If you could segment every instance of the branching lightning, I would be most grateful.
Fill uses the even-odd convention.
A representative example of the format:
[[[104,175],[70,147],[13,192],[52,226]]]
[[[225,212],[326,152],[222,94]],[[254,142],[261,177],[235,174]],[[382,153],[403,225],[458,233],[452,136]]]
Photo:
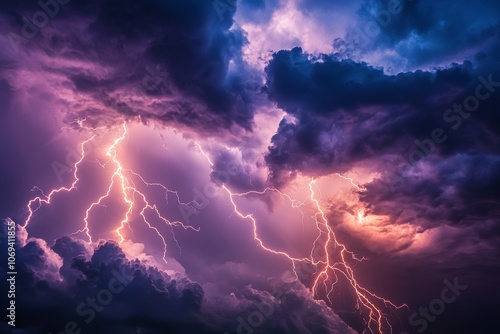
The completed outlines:
[[[315,211],[313,218],[319,234],[313,243],[311,251],[308,257],[300,258],[295,257],[284,251],[267,247],[259,235],[257,221],[253,214],[246,214],[241,211],[235,201],[235,197],[244,197],[250,195],[262,195],[268,192],[275,192],[290,202],[293,208],[298,208],[303,217],[304,213],[300,208],[306,205],[306,201],[299,201],[294,199],[289,195],[275,188],[266,188],[261,191],[250,191],[242,193],[234,193],[225,185],[221,186],[227,194],[234,211],[242,219],[249,220],[252,224],[254,238],[260,247],[271,253],[286,257],[291,263],[297,280],[299,276],[296,270],[299,263],[307,263],[316,267],[315,276],[311,289],[315,297],[320,297],[321,288],[326,299],[332,306],[332,295],[336,284],[339,280],[339,275],[345,278],[355,293],[357,300],[357,310],[366,312],[366,327],[363,333],[384,333],[384,323],[392,334],[392,327],[382,310],[383,306],[391,312],[408,306],[404,305],[397,305],[371,292],[359,284],[350,261],[362,261],[366,258],[359,258],[353,253],[347,250],[346,246],[338,241],[334,231],[330,225],[325,211],[320,202],[320,197],[317,196],[318,189],[315,178],[309,182],[309,194],[308,201]],[[199,143],[195,143],[198,147],[201,153],[213,168],[214,165],[209,156],[203,149]],[[340,174],[335,174],[341,178],[348,181],[358,190],[364,190],[362,186],[357,185],[353,180]],[[319,248],[323,252],[318,252]]]
[[[133,181],[132,177],[134,177],[142,182],[146,187],[161,187],[165,192],[166,203],[168,206],[168,194],[174,194],[178,205],[189,205],[193,203],[182,203],[177,192],[169,189],[162,184],[148,182],[139,174],[129,169],[125,169],[117,154],[118,146],[127,136],[127,126],[125,121],[121,127],[120,133],[113,141],[106,151],[106,156],[109,160],[104,164],[99,164],[104,168],[110,163],[115,167],[110,178],[108,187],[104,194],[99,197],[87,207],[83,221],[84,227],[72,234],[85,233],[89,244],[93,243],[92,235],[90,227],[90,217],[93,210],[96,206],[104,206],[103,202],[108,199],[114,189],[119,189],[121,199],[125,207],[123,217],[114,231],[118,237],[119,244],[125,241],[123,233],[123,228],[131,222],[133,211],[137,207],[138,213],[146,225],[158,235],[164,245],[163,260],[166,264],[167,250],[167,243],[165,238],[158,229],[147,218],[146,213],[148,210],[171,229],[173,238],[180,250],[180,247],[175,235],[174,227],[180,227],[186,230],[200,231],[199,229],[192,226],[186,225],[179,221],[171,221],[162,215],[157,205],[149,201],[145,193],[139,190]],[[85,150],[85,145],[94,140],[97,135],[93,135],[88,139],[82,142],[80,146],[81,150],[81,155],[79,160],[74,164],[73,173],[73,181],[69,187],[63,187],[52,190],[47,196],[38,187],[34,187],[32,190],[38,189],[43,194],[30,200],[27,205],[28,215],[23,226],[26,228],[32,219],[35,212],[44,204],[51,204],[52,197],[61,192],[69,192],[77,188],[79,181],[79,167],[86,157]],[[102,128],[89,128],[84,125],[84,120],[78,120],[72,123],[77,123],[81,128],[89,130],[97,130]]]
[[[311,291],[318,298],[325,298],[331,305],[335,287],[340,279],[345,279],[355,294],[357,309],[365,316],[366,327],[364,333],[383,333],[385,329],[393,330],[383,310],[394,311],[406,306],[399,306],[369,291],[358,283],[353,267],[353,262],[364,260],[348,250],[345,245],[339,242],[328,220],[326,210],[322,205],[317,180],[313,179],[308,184],[309,195],[306,200],[301,201],[294,199],[288,194],[275,188],[266,188],[261,191],[250,191],[242,193],[234,193],[224,183],[221,188],[226,192],[234,212],[240,218],[252,223],[253,237],[261,248],[273,254],[285,257],[290,261],[297,279],[300,279],[297,271],[298,265],[305,264],[314,266],[315,270],[312,277]],[[177,192],[160,183],[146,181],[144,177],[133,171],[125,168],[118,155],[119,144],[127,137],[127,125],[125,122],[118,128],[119,132],[107,148],[105,154],[107,162],[99,165],[104,169],[111,165],[113,169],[105,192],[94,200],[86,209],[83,219],[83,228],[75,232],[85,234],[89,244],[93,243],[91,228],[91,217],[95,206],[104,206],[114,190],[118,190],[119,200],[123,205],[123,214],[114,231],[120,244],[125,241],[124,228],[132,223],[134,214],[140,217],[147,227],[155,232],[163,244],[163,260],[167,263],[167,243],[166,238],[147,216],[148,212],[171,229],[173,238],[180,250],[174,231],[174,227],[199,231],[199,229],[185,224],[179,221],[172,221],[162,215],[157,205],[148,199],[147,195],[136,186],[136,182],[144,187],[157,187],[165,191],[165,204],[169,205],[169,195],[173,195],[179,205],[193,205],[192,202],[182,203]],[[268,193],[275,193],[288,201],[292,207],[301,211],[303,224],[305,212],[301,209],[307,207],[314,211],[313,220],[318,235],[313,242],[310,254],[303,257],[295,257],[284,251],[267,246],[260,236],[257,219],[251,214],[244,214],[234,199],[249,196],[260,196]],[[70,185],[51,190],[46,196],[38,186],[31,190],[39,190],[41,194],[28,202],[27,207],[28,214],[23,227],[27,227],[35,214],[44,204],[49,205],[58,193],[75,191],[80,181],[79,170],[86,157],[85,147],[96,138],[96,133],[80,144],[80,159],[73,165],[73,180]],[[356,189],[363,191],[363,187],[355,183],[353,179],[337,173],[338,177],[348,181]],[[200,144],[196,142],[197,146],[210,165],[214,165],[209,155],[205,152]],[[101,128],[86,128],[83,119],[76,122],[82,128],[95,131]]]
[[[44,195],[42,190],[42,197],[38,196],[32,199],[28,202],[27,207],[29,213],[27,217],[23,226],[26,228],[31,220],[34,213],[41,207],[43,203],[47,204],[51,204],[52,197],[57,194],[61,192],[69,192],[75,189],[78,182],[79,182],[78,173],[78,168],[80,164],[81,164],[85,157],[85,145],[96,137],[94,134],[93,136],[81,143],[81,158],[75,163],[74,168],[73,174],[74,180],[70,187],[62,187],[54,189],[50,192],[48,196]],[[38,206],[33,210],[32,206],[34,203],[38,203]],[[35,186],[32,191],[39,188]]]

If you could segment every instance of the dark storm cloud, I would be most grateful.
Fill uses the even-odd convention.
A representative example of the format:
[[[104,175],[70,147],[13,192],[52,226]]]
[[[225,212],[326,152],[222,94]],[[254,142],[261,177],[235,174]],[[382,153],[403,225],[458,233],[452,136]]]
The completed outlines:
[[[51,248],[41,239],[29,238],[23,246],[21,233],[18,237],[21,245],[17,250],[17,271],[16,292],[17,317],[16,327],[28,333],[62,332],[70,321],[84,332],[101,333],[117,332],[122,333],[136,333],[139,328],[144,333],[233,333],[237,331],[239,317],[246,319],[263,305],[266,311],[266,321],[255,327],[255,333],[276,333],[280,334],[303,333],[347,333],[350,329],[324,303],[316,302],[302,285],[291,288],[289,284],[274,284],[273,293],[248,287],[238,287],[226,279],[225,285],[211,288],[225,293],[212,296],[213,300],[206,300],[204,291],[200,285],[179,274],[170,275],[139,260],[129,261],[115,242],[102,242],[93,253],[88,251],[81,241],[65,237],[58,239]],[[2,219],[0,229],[0,249],[7,249],[7,221]],[[2,291],[5,287],[6,277],[6,252],[2,252]],[[18,231],[25,231],[18,225]],[[228,288],[235,293],[230,294]]]
[[[384,178],[375,181],[367,185],[367,190],[361,195],[361,199],[370,205],[375,214],[390,214],[396,221],[421,220],[428,227],[435,227],[447,222],[456,225],[470,225],[479,222],[497,222],[500,218],[500,210],[495,204],[500,197],[500,156],[458,154],[447,159],[432,161],[432,173],[408,173],[401,182],[394,183],[392,189],[388,188]],[[491,234],[480,233],[485,238],[498,237],[498,231]],[[482,225],[477,228],[482,229]]]
[[[349,334],[355,332],[340,320],[338,316],[322,302],[317,302],[312,299],[309,291],[302,285],[298,286],[292,283],[287,283],[275,288],[270,292],[260,291],[250,286],[234,291],[231,296],[224,298],[216,297],[215,316],[219,321],[229,322],[227,334],[251,332],[257,334],[275,333],[280,334],[304,333],[327,334]],[[220,319],[224,315],[226,319]]]
[[[371,67],[365,63],[359,63],[348,60],[337,60],[334,56],[323,55],[316,59],[304,52],[299,47],[289,51],[281,51],[275,54],[266,71],[268,76],[268,85],[270,92],[270,97],[275,100],[290,113],[295,115],[306,107],[311,107],[311,113],[320,114],[334,113],[344,108],[351,108],[361,106],[406,104],[423,105],[430,94],[440,94],[445,93],[449,85],[461,86],[467,83],[471,78],[470,63],[433,73],[420,71],[412,73],[401,73],[395,76],[385,75],[383,69]]]
[[[81,64],[86,66],[54,66],[44,70],[64,75],[76,94],[83,94],[102,104],[100,113],[109,113],[118,118],[120,113],[129,116],[139,115],[168,123],[173,123],[209,132],[216,128],[228,128],[235,124],[248,130],[252,128],[251,92],[254,88],[248,81],[239,56],[241,47],[247,42],[243,32],[235,28],[231,30],[233,13],[226,13],[221,20],[211,1],[183,1],[100,1],[96,0],[83,2],[72,1],[63,6],[49,0],[59,8],[53,18],[31,39],[18,45],[21,50],[26,50],[33,62],[44,55]],[[31,18],[42,9],[32,1],[20,1],[10,4],[4,3],[0,5],[0,10],[6,23],[0,30],[12,41],[14,34],[22,38],[23,16]],[[83,105],[69,117],[90,115],[97,108]],[[131,102],[137,96],[137,90],[142,92],[138,105]],[[160,102],[150,103],[152,97],[160,98]],[[231,58],[234,62],[233,69],[228,68]]]
[[[367,190],[361,198],[378,214],[388,214],[396,221],[410,221],[428,228],[442,223],[467,224],[488,219],[499,220],[500,214],[493,204],[500,196],[494,189],[498,181],[498,161],[500,142],[500,116],[498,112],[500,72],[496,57],[496,47],[490,47],[483,50],[479,61],[474,64],[468,61],[430,72],[418,71],[388,75],[381,69],[349,60],[339,60],[333,55],[310,56],[298,49],[277,52],[267,68],[269,96],[294,119],[283,119],[265,158],[271,170],[271,180],[280,185],[298,172],[318,176],[347,171],[355,166],[366,166],[385,175],[367,186]],[[454,105],[461,104],[476,93],[478,85],[492,93],[480,102],[476,111],[450,120],[451,115],[458,115]],[[424,158],[422,167],[408,154],[429,143],[433,130],[441,128],[446,136],[445,142],[434,143]],[[389,180],[392,174],[402,175],[397,181]],[[413,162],[402,166],[401,160]],[[494,87],[486,82],[493,82]]]
[[[32,329],[32,333],[55,331],[63,331],[68,321],[74,321],[85,331],[96,333],[105,333],[113,330],[127,332],[132,332],[132,328],[139,326],[150,330],[161,328],[176,328],[180,326],[189,330],[196,327],[187,324],[199,310],[203,296],[203,292],[200,286],[182,277],[172,277],[151,267],[147,267],[137,261],[127,261],[120,248],[115,243],[103,243],[87,261],[81,253],[79,242],[67,239],[56,242],[54,248],[66,256],[67,263],[60,272],[61,280],[47,275],[49,271],[53,274],[57,273],[57,264],[61,264],[61,258],[51,249],[38,239],[30,239],[24,247],[18,249],[17,254],[18,279],[17,284],[18,321],[17,327]],[[74,280],[73,273],[70,277],[66,276],[69,264],[74,271],[79,273],[78,280]],[[2,249],[5,248],[6,237],[2,234]],[[110,291],[113,298],[108,306]],[[92,306],[97,297],[97,307]],[[107,301],[99,304],[99,299]],[[71,258],[71,253],[77,256]]]
[[[351,29],[346,36],[347,42],[359,47],[365,52],[372,52],[378,49],[395,51],[407,65],[438,64],[456,59],[464,53],[474,52],[488,44],[499,35],[500,4],[493,0],[484,0],[472,2],[456,2],[450,3],[427,0],[366,0],[358,11],[359,16],[357,26]]]
[[[449,129],[450,123],[443,122],[443,113],[456,102],[462,102],[465,96],[474,92],[474,88],[479,84],[478,75],[488,78],[488,68],[477,69],[469,62],[432,72],[419,71],[388,75],[381,69],[348,60],[337,60],[334,56],[324,55],[316,59],[297,48],[290,51],[281,51],[275,54],[267,69],[269,97],[296,120],[283,120],[276,134],[272,139],[272,145],[266,159],[270,166],[273,178],[278,181],[289,172],[304,171],[316,175],[347,170],[355,163],[387,154],[404,154],[415,145],[414,141],[429,137],[432,129],[445,126]],[[490,152],[498,152],[498,138],[496,134],[499,115],[495,109],[499,99],[498,94],[492,96],[481,104],[481,110],[464,125],[461,133],[450,133],[448,140],[438,148],[441,154],[450,155],[479,146]],[[491,77],[498,80],[500,73],[496,70]],[[463,133],[480,135],[468,139]],[[486,136],[485,129],[494,134]]]

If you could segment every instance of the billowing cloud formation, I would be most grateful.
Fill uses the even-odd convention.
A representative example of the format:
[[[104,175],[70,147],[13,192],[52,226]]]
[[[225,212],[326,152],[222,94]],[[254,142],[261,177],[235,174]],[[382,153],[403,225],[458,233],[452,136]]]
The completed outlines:
[[[390,64],[391,67],[411,69],[425,67],[431,68],[437,64],[447,64],[452,62],[474,57],[476,53],[495,42],[499,32],[499,19],[500,7],[497,1],[491,0],[481,0],[467,6],[466,11],[461,3],[450,4],[428,0],[415,1],[409,0],[393,0],[389,1],[375,0],[365,0],[358,12],[357,22],[350,28],[343,39],[337,39],[336,44],[342,52],[346,52],[351,56],[372,60],[378,63]]]
[[[281,186],[299,173],[316,177],[338,172],[343,173],[361,165],[377,175],[374,180],[364,185],[360,199],[366,206],[369,213],[387,216],[395,224],[411,223],[422,231],[444,225],[462,226],[477,225],[473,238],[483,239],[493,246],[497,236],[496,232],[487,233],[500,218],[500,214],[493,203],[498,200],[498,168],[500,140],[499,134],[500,73],[497,61],[497,47],[489,46],[482,51],[478,59],[428,71],[407,72],[391,75],[367,64],[339,58],[335,55],[312,56],[297,48],[276,53],[267,68],[269,96],[288,114],[282,121],[266,156],[272,182]],[[496,46],[500,40],[497,35]]]
[[[180,274],[167,275],[164,271],[138,260],[128,260],[119,246],[113,242],[103,242],[92,252],[80,241],[63,236],[51,247],[39,239],[31,238],[17,250],[18,272],[16,286],[17,328],[24,328],[26,333],[59,332],[69,328],[77,328],[94,333],[135,333],[139,330],[144,333],[211,333],[236,332],[239,326],[255,329],[254,333],[354,333],[325,303],[315,301],[302,284],[276,283],[269,285],[270,292],[246,286],[238,287],[229,281],[219,286],[210,285],[211,299],[206,300],[203,287]],[[7,249],[7,221],[1,221],[0,248]],[[2,291],[5,287],[7,258],[2,254]],[[250,315],[256,311],[263,312],[255,318]]]
[[[318,174],[345,169],[357,162],[387,154],[402,154],[415,145],[414,141],[430,137],[433,129],[439,127],[451,130],[446,132],[449,138],[437,148],[442,155],[452,155],[480,145],[486,152],[497,152],[497,125],[498,113],[494,110],[499,98],[495,92],[498,86],[499,73],[494,66],[475,66],[469,62],[430,72],[419,71],[388,75],[378,68],[348,60],[338,60],[333,56],[325,55],[315,58],[297,48],[290,51],[279,51],[267,68],[269,96],[294,119],[282,121],[279,130],[272,140],[273,144],[267,159],[277,177],[281,169],[290,170],[298,169]],[[455,104],[468,102],[463,111],[448,112]],[[479,135],[474,138],[467,138],[457,130],[460,126],[460,131]],[[465,99],[475,93],[484,94],[483,98]],[[480,109],[470,117],[469,109]],[[492,132],[488,139],[484,132]],[[478,85],[484,86],[476,91]]]
[[[228,128],[235,124],[248,130],[252,127],[251,99],[249,93],[255,88],[245,76],[238,54],[245,41],[244,33],[236,28],[231,29],[233,10],[222,11],[208,1],[160,1],[150,0],[137,3],[133,1],[97,1],[71,2],[63,6],[54,1],[47,1],[48,11],[53,16],[39,28],[31,22],[44,13],[39,5],[30,1],[21,1],[11,4],[3,3],[0,7],[1,14],[6,23],[1,30],[6,39],[3,43],[10,53],[10,71],[19,71],[22,66],[25,51],[29,55],[32,69],[37,66],[39,71],[29,71],[35,76],[45,73],[52,85],[58,86],[66,92],[58,96],[69,104],[67,119],[71,120],[86,117],[95,121],[108,121],[124,116],[141,116],[144,120],[153,119],[164,123],[193,128],[203,132],[210,132],[217,128]],[[17,48],[23,52],[16,54]]]
[[[500,158],[497,156],[460,154],[444,160],[419,165],[421,171],[409,170],[402,181],[393,183],[389,190],[384,179],[375,181],[367,185],[367,191],[363,194],[362,199],[371,205],[376,213],[393,214],[396,221],[419,220],[429,227],[448,222],[454,225],[470,225],[479,222],[497,221],[500,217],[500,212],[494,204],[499,198],[500,174]],[[494,237],[499,235],[497,231],[484,237]],[[423,173],[428,169],[431,173]],[[460,170],[457,170],[456,166],[460,166]],[[417,203],[416,198],[420,198]]]
[[[267,68],[269,94],[287,113],[295,117],[293,121],[284,120],[272,140],[273,144],[267,159],[276,178],[280,172],[298,169],[318,174],[345,169],[357,162],[370,158],[379,157],[383,154],[402,154],[415,145],[414,140],[427,137],[433,128],[450,124],[451,114],[444,119],[443,114],[455,102],[462,101],[480,82],[478,76],[488,77],[488,72],[477,71],[470,62],[431,72],[420,71],[388,75],[384,74],[383,70],[349,60],[338,60],[333,56],[323,55],[316,59],[297,48],[290,51],[279,51]],[[450,133],[450,139],[439,150],[449,155],[480,143],[493,152],[498,147],[482,136],[472,142]],[[488,94],[489,99],[481,104],[481,110],[471,123],[480,122],[491,130],[495,130],[498,114],[492,110],[499,97]]]

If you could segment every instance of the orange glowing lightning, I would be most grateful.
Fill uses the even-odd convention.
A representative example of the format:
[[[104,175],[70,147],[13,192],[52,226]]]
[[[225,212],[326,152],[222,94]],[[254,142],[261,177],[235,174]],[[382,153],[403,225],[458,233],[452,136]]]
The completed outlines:
[[[318,236],[313,243],[310,256],[302,258],[293,257],[285,251],[273,249],[265,245],[258,233],[258,224],[253,214],[243,214],[234,201],[234,197],[241,197],[249,195],[262,195],[268,192],[275,192],[288,200],[293,208],[299,208],[305,205],[305,201],[294,200],[291,196],[274,188],[267,188],[262,191],[251,191],[243,193],[233,193],[224,183],[222,187],[228,195],[234,211],[240,218],[251,221],[253,229],[253,236],[260,247],[271,253],[285,257],[292,263],[292,267],[297,279],[299,279],[296,269],[298,263],[309,263],[316,267],[314,282],[311,288],[314,295],[318,298],[320,286],[322,287],[328,301],[332,305],[331,297],[335,285],[339,280],[338,273],[344,277],[352,288],[357,298],[357,309],[361,311],[361,307],[368,313],[364,333],[384,333],[384,322],[392,334],[392,327],[381,308],[383,306],[393,311],[408,306],[404,304],[399,306],[369,291],[358,283],[353,270],[346,257],[356,261],[361,261],[365,258],[357,258],[354,253],[347,250],[346,246],[338,241],[329,223],[325,213],[315,192],[316,180],[312,179],[309,184],[310,195],[308,199],[315,211],[314,219],[318,232]],[[196,143],[201,153],[212,167],[215,166],[200,144]],[[337,174],[341,178],[348,181],[360,191],[365,188],[354,183],[353,179]],[[319,246],[322,250],[323,258],[316,252]]]

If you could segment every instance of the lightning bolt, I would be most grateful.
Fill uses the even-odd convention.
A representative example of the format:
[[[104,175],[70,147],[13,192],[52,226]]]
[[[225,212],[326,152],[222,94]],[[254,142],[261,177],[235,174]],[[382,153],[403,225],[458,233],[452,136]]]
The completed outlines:
[[[30,200],[27,205],[27,209],[29,213],[24,223],[23,227],[27,227],[30,222],[32,218],[34,213],[44,204],[51,204],[53,196],[61,192],[69,192],[77,188],[76,186],[79,181],[78,174],[78,168],[80,164],[81,164],[85,157],[85,145],[94,139],[97,135],[94,135],[80,144],[81,151],[81,156],[79,160],[75,164],[73,170],[73,176],[74,180],[70,187],[62,187],[55,189],[50,192],[48,196],[44,195],[42,190],[41,192],[43,197],[38,196]],[[38,206],[33,210],[34,203],[38,203]],[[39,188],[35,186],[32,191]]]
[[[355,183],[353,179],[348,177],[346,177],[338,173],[336,173],[334,174],[341,178],[350,182],[352,186],[362,191],[367,189]]]
[[[332,305],[332,296],[336,284],[339,280],[339,276],[344,277],[355,293],[357,309],[361,312],[362,308],[367,314],[365,321],[366,327],[363,333],[384,333],[384,323],[392,334],[392,326],[382,310],[382,306],[394,312],[408,305],[396,305],[390,301],[371,292],[359,284],[350,261],[362,261],[367,259],[357,257],[354,253],[349,251],[345,245],[339,242],[323,208],[317,195],[319,189],[316,184],[317,180],[313,178],[309,183],[309,196],[307,200],[315,211],[313,218],[319,234],[313,243],[311,251],[308,257],[295,257],[282,250],[277,250],[267,246],[259,236],[257,219],[251,214],[246,214],[241,211],[235,201],[235,197],[243,197],[251,195],[263,195],[269,192],[276,192],[291,203],[292,208],[298,208],[303,217],[304,213],[300,208],[306,205],[306,201],[299,201],[294,199],[289,195],[277,189],[268,187],[261,191],[250,191],[242,193],[233,193],[224,183],[221,188],[227,193],[229,200],[236,215],[243,219],[251,222],[253,230],[253,237],[261,248],[271,253],[287,258],[291,263],[296,279],[300,279],[296,271],[297,263],[309,263],[316,267],[315,276],[311,289],[315,297],[320,297],[320,289],[324,291],[326,300]],[[212,167],[215,165],[199,143],[195,142],[201,153]],[[357,185],[354,180],[337,173],[339,177],[348,181],[359,190],[364,190],[362,186]],[[322,248],[324,256],[321,257],[314,253],[318,246]]]
[[[128,132],[126,121],[120,126],[120,133],[106,150],[107,162],[99,165],[104,168],[110,164],[114,166],[113,172],[109,180],[108,186],[105,192],[87,207],[83,220],[83,228],[71,234],[84,233],[88,240],[89,245],[93,243],[92,234],[90,228],[90,217],[93,210],[96,206],[106,206],[102,203],[109,199],[113,189],[118,189],[120,194],[120,199],[124,205],[123,217],[114,230],[120,244],[126,240],[123,234],[123,229],[130,224],[135,208],[148,228],[154,231],[163,243],[163,261],[167,264],[167,243],[165,238],[157,227],[153,225],[146,215],[148,211],[152,212],[157,218],[171,229],[173,239],[180,251],[181,249],[175,234],[174,227],[178,227],[188,230],[198,231],[201,229],[186,225],[180,221],[173,221],[168,219],[160,213],[160,210],[156,204],[148,200],[148,196],[135,185],[133,178],[138,179],[145,187],[159,187],[165,191],[165,204],[168,205],[168,194],[174,194],[178,204],[183,205],[192,206],[193,202],[183,203],[180,199],[179,194],[175,191],[168,188],[164,184],[153,182],[148,182],[139,174],[129,169],[125,169],[118,156],[118,146],[126,137]],[[78,176],[81,163],[86,159],[85,146],[98,135],[94,135],[80,144],[81,152],[80,159],[74,164],[73,181],[71,185],[51,190],[48,195],[44,195],[40,188],[34,187],[32,191],[39,190],[43,196],[38,196],[30,200],[27,205],[28,215],[23,227],[27,227],[34,215],[40,208],[44,204],[51,204],[52,197],[61,192],[69,192],[77,188],[77,184],[81,181]],[[78,124],[80,128],[90,130],[98,130],[103,128],[91,128],[84,125],[85,119],[72,122]],[[106,128],[106,133],[110,130]]]
[[[366,327],[364,333],[383,333],[386,327],[392,332],[392,328],[383,310],[395,311],[407,305],[398,305],[369,291],[358,282],[353,269],[352,261],[363,261],[338,240],[328,220],[325,210],[321,204],[321,198],[316,179],[311,179],[308,186],[310,195],[303,201],[294,200],[290,195],[275,188],[266,188],[261,191],[250,191],[242,193],[234,193],[224,183],[221,187],[227,194],[235,215],[252,223],[253,237],[262,249],[279,256],[283,256],[290,261],[297,279],[299,279],[296,269],[298,264],[305,263],[315,266],[315,270],[311,290],[318,299],[323,295],[332,306],[332,296],[336,285],[341,277],[345,279],[356,295],[356,305],[360,313],[364,311]],[[148,199],[147,194],[136,186],[137,181],[145,187],[160,187],[165,193],[165,205],[169,204],[169,195],[174,195],[178,205],[194,206],[194,202],[182,203],[178,193],[157,182],[149,182],[140,174],[125,168],[118,156],[119,145],[128,136],[127,124],[123,121],[118,134],[107,148],[105,154],[108,161],[101,165],[103,169],[110,165],[113,169],[106,191],[88,206],[83,217],[83,228],[73,234],[84,233],[89,244],[93,244],[90,218],[95,206],[104,206],[104,202],[110,199],[113,189],[119,189],[119,200],[124,204],[123,217],[114,230],[120,244],[127,239],[123,232],[125,226],[130,227],[134,214],[138,215],[148,228],[155,232],[163,244],[163,261],[167,263],[167,242],[165,237],[147,216],[148,212],[153,214],[156,218],[171,229],[173,241],[180,247],[175,235],[174,227],[186,230],[200,231],[198,228],[168,219],[162,215],[157,205]],[[234,198],[250,196],[261,196],[269,192],[276,193],[290,203],[291,207],[300,210],[303,224],[305,212],[300,209],[307,205],[314,210],[314,224],[319,234],[313,242],[310,254],[304,257],[295,257],[285,251],[268,247],[260,237],[257,220],[253,215],[242,213]],[[70,185],[51,190],[46,196],[39,187],[33,187],[32,191],[38,190],[42,194],[30,200],[27,205],[28,214],[23,226],[27,228],[34,215],[44,204],[50,205],[54,196],[60,193],[75,191],[79,182],[79,167],[86,158],[85,147],[96,138],[96,133],[80,144],[81,157],[73,166],[73,180]],[[356,184],[353,179],[337,173],[337,176],[350,182],[352,186],[359,190],[364,190],[362,186]],[[195,142],[201,153],[212,167],[215,165],[199,143]],[[93,128],[85,126],[85,120],[74,121],[80,128],[94,131],[102,128]],[[322,254],[316,254],[315,249],[322,248]],[[111,129],[106,128],[106,133]]]

